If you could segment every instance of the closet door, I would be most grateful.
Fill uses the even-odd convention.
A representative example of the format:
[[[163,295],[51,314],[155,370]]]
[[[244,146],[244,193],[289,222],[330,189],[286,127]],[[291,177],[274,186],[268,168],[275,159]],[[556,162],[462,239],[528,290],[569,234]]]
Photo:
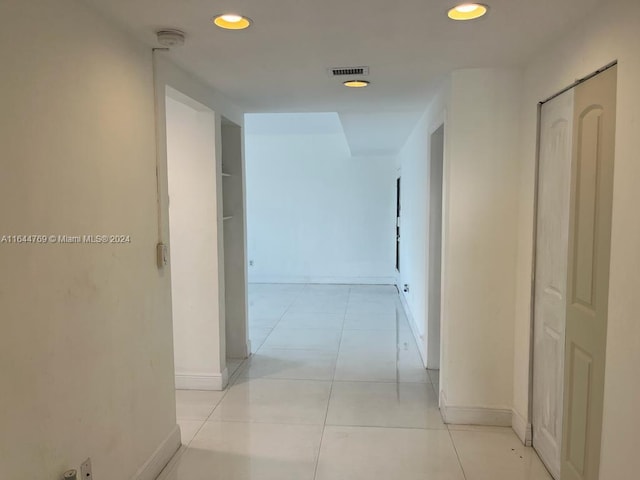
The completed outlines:
[[[533,397],[533,445],[554,478],[559,479],[560,473],[562,437],[563,384],[565,334],[567,299],[567,263],[569,236],[571,170],[574,107],[574,91],[571,90],[543,105],[541,111],[538,186],[535,293],[534,302],[534,374]]]
[[[615,138],[617,67],[615,67],[576,87],[573,142],[573,162],[569,250],[565,369],[564,432],[562,454],[562,480],[598,480],[599,471],[604,389],[605,357],[608,309],[611,224]]]

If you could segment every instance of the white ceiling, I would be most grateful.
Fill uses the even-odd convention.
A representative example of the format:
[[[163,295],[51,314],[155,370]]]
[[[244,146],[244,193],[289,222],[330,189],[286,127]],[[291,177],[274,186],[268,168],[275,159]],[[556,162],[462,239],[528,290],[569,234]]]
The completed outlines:
[[[336,113],[325,112],[321,113],[302,113],[250,114],[245,117],[245,134],[251,135],[341,135],[343,132],[339,119]]]
[[[387,156],[396,154],[403,146],[424,111],[389,112],[384,111],[375,113],[349,112],[340,112],[339,116],[349,148],[353,156]]]
[[[185,45],[169,53],[173,61],[214,87],[248,112],[339,112],[352,150],[361,151],[365,130],[371,140],[371,128],[388,128],[390,124],[415,124],[416,112],[423,111],[431,95],[447,73],[456,68],[519,65],[560,34],[569,25],[580,21],[600,0],[485,0],[492,7],[487,17],[471,22],[452,22],[446,16],[447,9],[456,4],[454,0],[85,0],[113,18],[151,46],[157,46],[154,31],[168,27],[183,30],[188,37]],[[327,74],[327,67],[369,65],[371,85],[365,89],[348,89]],[[241,13],[251,18],[255,23],[246,31],[223,31],[213,26],[210,20],[215,13]],[[398,138],[407,139],[410,130],[402,133],[381,131],[373,150],[397,149]],[[359,128],[363,120],[372,123]]]
[[[343,135],[353,156],[374,156],[379,157],[388,156],[397,151],[397,146],[405,143],[408,134],[419,118],[420,112],[412,113],[407,112],[397,113],[380,113],[373,115],[356,113],[340,114],[333,112],[306,112],[304,113],[260,113],[248,114],[245,119],[245,134],[253,135]],[[371,135],[375,131],[386,131],[385,135]]]

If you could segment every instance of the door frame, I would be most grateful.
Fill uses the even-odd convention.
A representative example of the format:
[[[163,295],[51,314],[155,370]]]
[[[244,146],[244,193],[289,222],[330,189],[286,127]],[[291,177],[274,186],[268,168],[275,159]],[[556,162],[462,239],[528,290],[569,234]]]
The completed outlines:
[[[443,297],[444,241],[445,173],[446,126],[444,121],[429,133],[428,189],[427,234],[426,269],[427,284],[426,301],[427,306],[425,330],[427,334],[426,352],[427,356],[427,368],[440,370],[442,345],[442,313]],[[437,218],[433,218],[433,204],[434,200],[433,175],[438,172],[438,199],[439,206]],[[441,136],[441,146],[434,159],[434,141],[437,135]],[[438,242],[438,251],[434,252],[433,245],[434,240]],[[438,274],[433,277],[434,262],[436,262]],[[434,294],[434,287],[433,283],[437,283],[437,294]],[[437,304],[437,313],[434,309],[434,304]],[[437,162],[437,168],[434,168],[434,161]],[[438,318],[433,318],[435,313]]]
[[[396,257],[396,275],[399,276],[401,268],[401,260],[400,262],[401,251],[400,241],[401,229],[401,173],[397,171],[396,182],[396,208],[395,231],[396,239],[395,243]]]
[[[538,207],[540,180],[540,149],[541,131],[542,109],[543,105],[565,93],[570,90],[575,88],[602,73],[614,67],[618,66],[618,60],[614,60],[605,66],[578,80],[546,99],[539,102],[537,106],[536,137],[536,151],[534,187],[534,204],[532,238],[531,271],[530,296],[529,339],[529,376],[528,399],[526,426],[524,434],[524,442],[526,446],[532,446],[533,429],[532,424],[533,411],[534,357],[534,349],[535,293],[537,250],[538,222],[539,213]]]

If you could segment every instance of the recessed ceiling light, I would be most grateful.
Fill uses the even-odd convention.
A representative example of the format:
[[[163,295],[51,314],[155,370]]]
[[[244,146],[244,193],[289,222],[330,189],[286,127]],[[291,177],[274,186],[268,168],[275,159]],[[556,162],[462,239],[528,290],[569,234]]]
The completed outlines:
[[[450,19],[457,20],[471,20],[479,18],[485,15],[488,11],[488,6],[482,4],[472,3],[468,3],[459,5],[449,10],[448,15]]]
[[[365,80],[350,80],[343,82],[343,85],[350,88],[363,88],[368,86],[370,82]]]
[[[217,26],[224,29],[231,30],[240,30],[248,28],[251,24],[251,20],[249,18],[236,14],[223,14],[217,16],[213,18],[213,23]]]

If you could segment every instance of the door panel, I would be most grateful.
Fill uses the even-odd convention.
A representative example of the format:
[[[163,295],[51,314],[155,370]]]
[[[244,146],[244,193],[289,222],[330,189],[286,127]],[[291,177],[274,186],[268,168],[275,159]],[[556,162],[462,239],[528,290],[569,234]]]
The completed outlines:
[[[589,309],[593,309],[593,291],[596,233],[597,178],[601,120],[604,113],[601,107],[593,107],[581,117],[579,127],[578,147],[581,151],[577,170],[578,178],[575,219],[577,229],[574,242],[575,262],[575,274],[573,278],[573,302],[581,304]]]
[[[562,480],[598,480],[599,470],[603,403],[609,279],[609,272],[615,129],[617,66],[576,87],[574,117],[572,195],[569,244],[568,295],[566,334],[566,365],[564,387],[567,394],[564,401],[564,432],[562,454]]]
[[[581,475],[584,475],[585,459],[585,440],[587,436],[588,410],[588,402],[593,360],[592,356],[573,344],[570,350],[569,371],[572,372],[569,393],[572,404],[569,421],[573,428],[569,431],[567,460],[569,461],[573,469]]]
[[[566,295],[568,256],[570,204],[572,132],[574,109],[574,92],[571,90],[543,105],[541,113],[536,254],[536,269],[534,307],[534,352],[533,445],[556,480],[560,475],[562,435],[563,379],[566,312]]]

